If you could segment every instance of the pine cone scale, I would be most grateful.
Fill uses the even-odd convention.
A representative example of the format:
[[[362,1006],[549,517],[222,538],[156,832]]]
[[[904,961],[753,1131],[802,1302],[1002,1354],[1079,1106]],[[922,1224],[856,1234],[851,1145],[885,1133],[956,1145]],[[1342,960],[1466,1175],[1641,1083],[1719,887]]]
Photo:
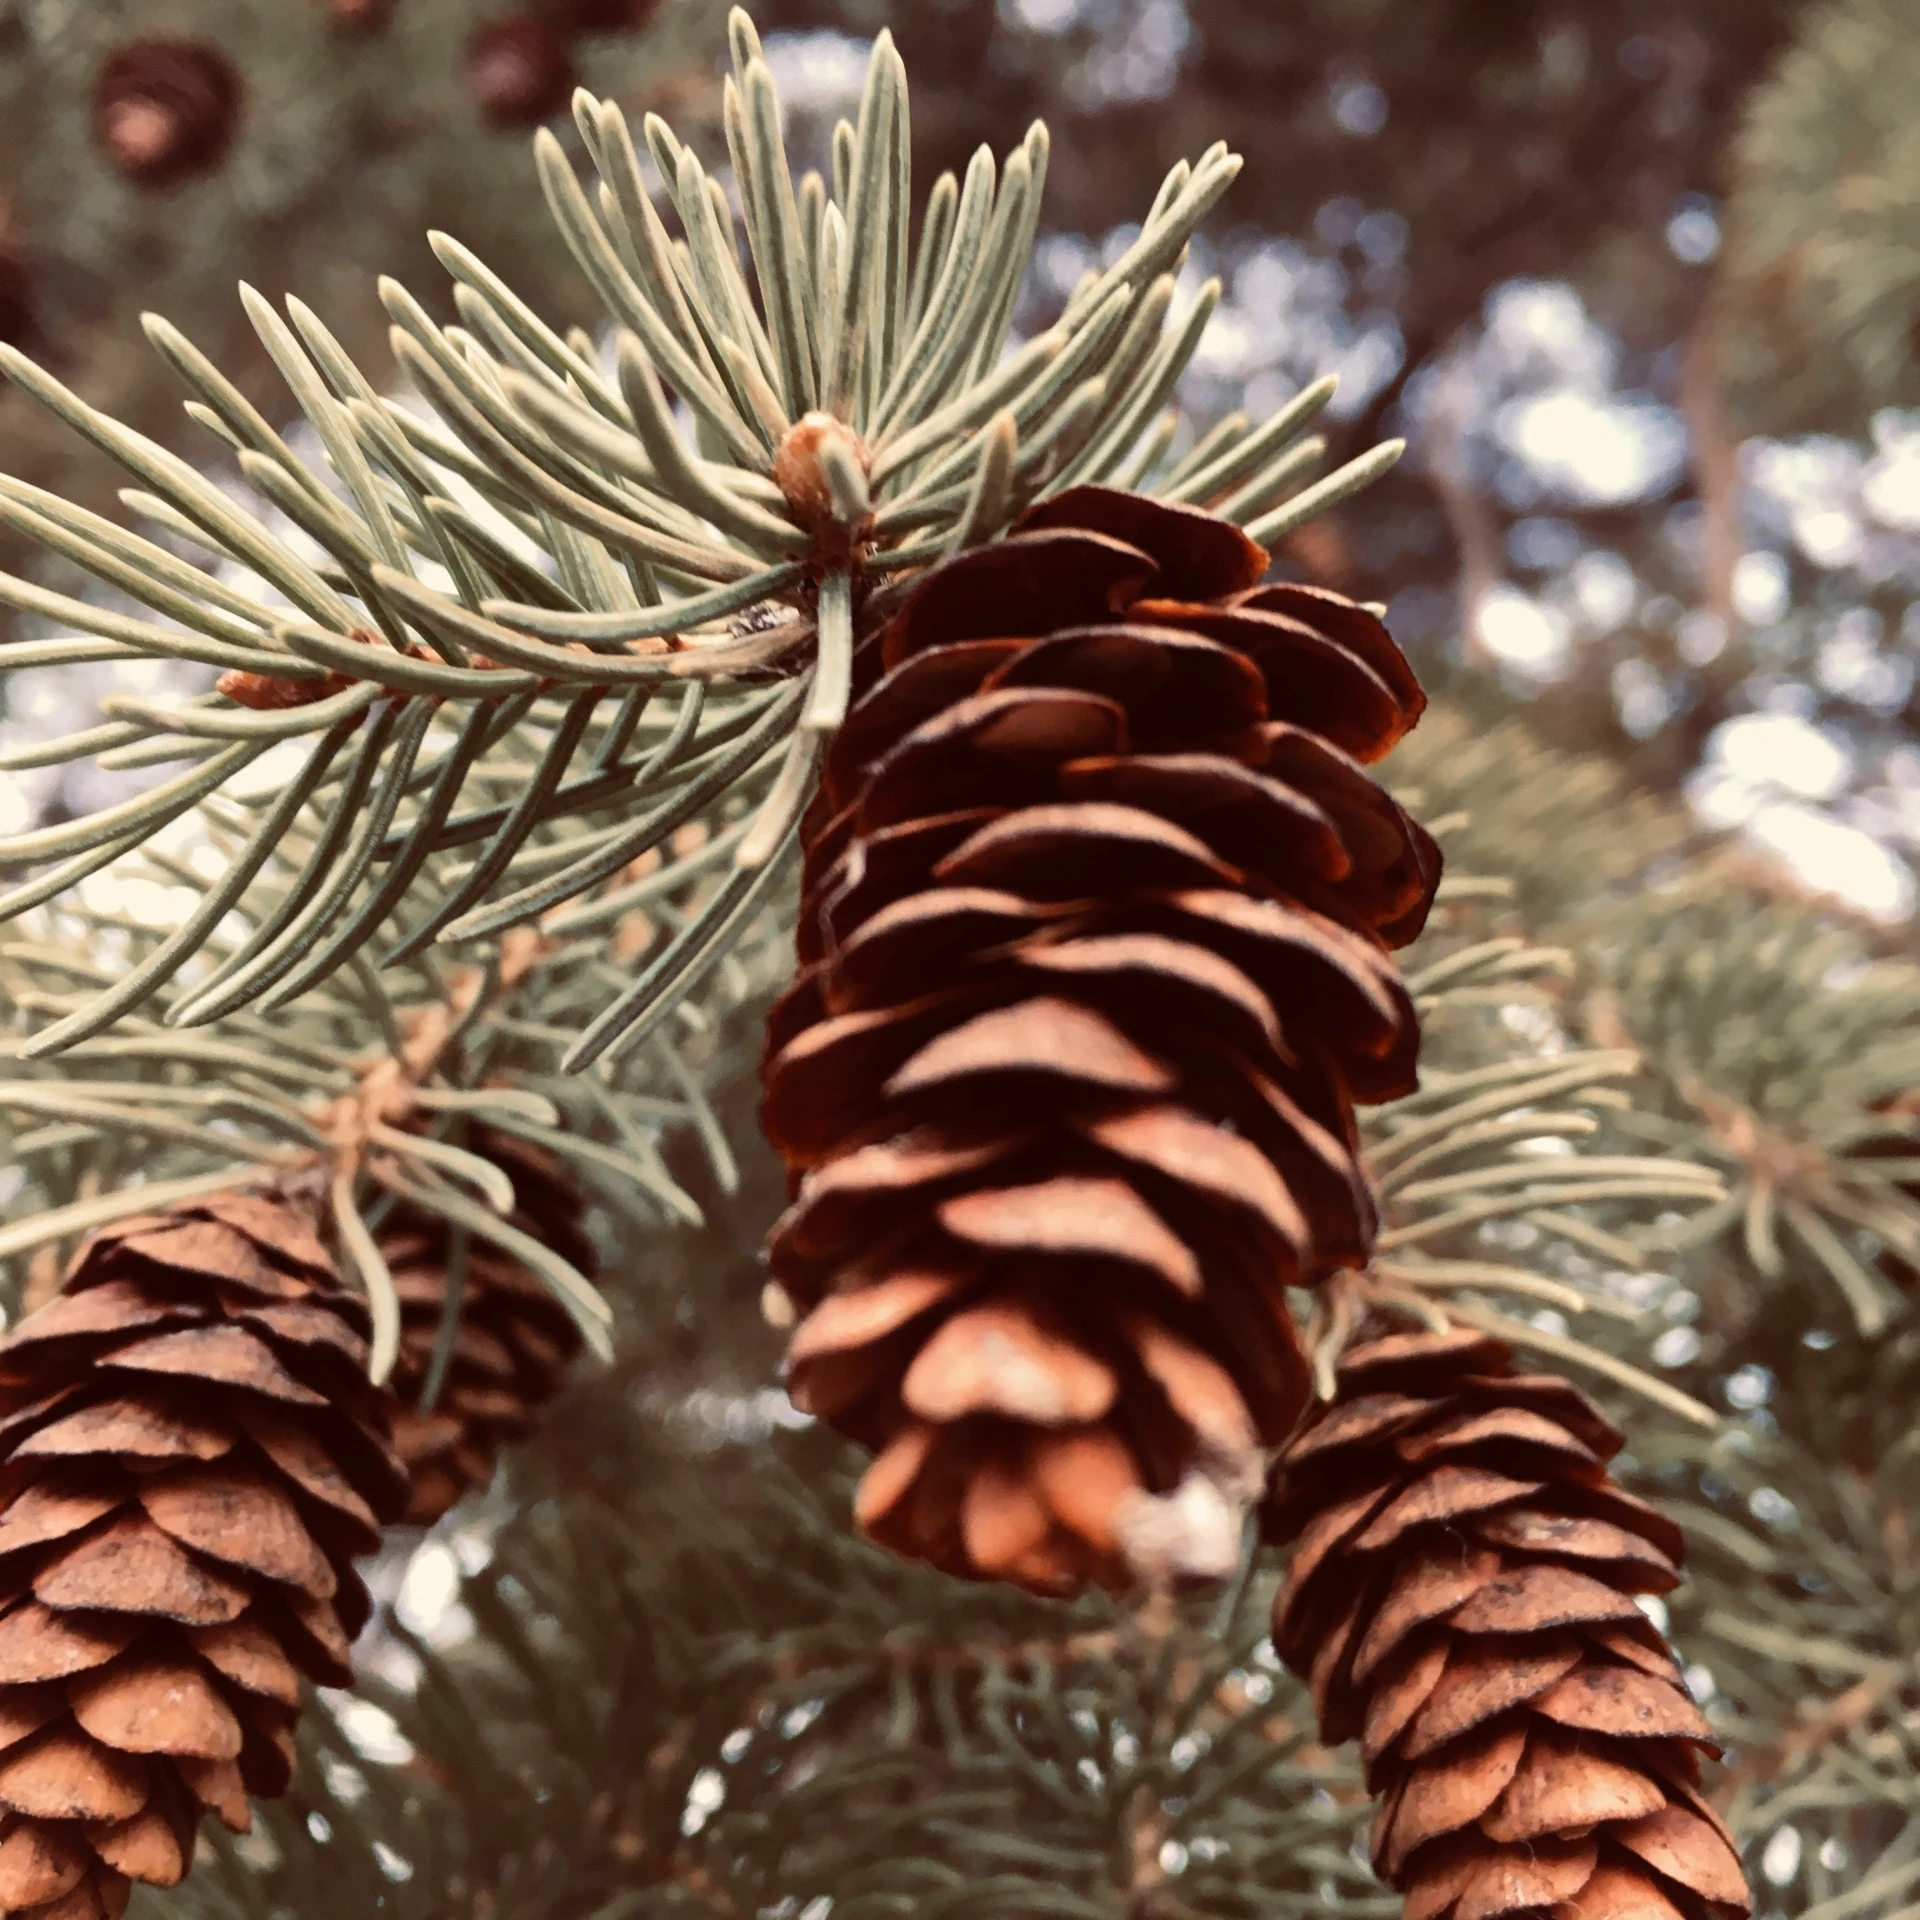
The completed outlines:
[[[1461,1607],[1478,1596],[1498,1573],[1499,1561],[1491,1553],[1469,1553],[1463,1561],[1452,1541],[1409,1555],[1383,1602],[1374,1611],[1352,1659],[1352,1679],[1366,1683],[1416,1629],[1443,1618],[1456,1616]]]
[[[84,1878],[90,1863],[88,1849],[65,1834],[23,1821],[0,1841],[0,1901],[6,1909],[44,1905],[73,1890]]]
[[[294,1664],[323,1685],[344,1686],[351,1677],[351,1634],[333,1603],[314,1602],[307,1596],[296,1593],[266,1594],[254,1605],[262,1621],[286,1649]]]
[[[1676,1584],[1677,1530],[1611,1484],[1604,1464],[1621,1446],[1617,1431],[1565,1383],[1514,1374],[1500,1343],[1463,1332],[1364,1337],[1339,1364],[1339,1396],[1283,1450],[1266,1515],[1271,1534],[1298,1539],[1275,1610],[1275,1645],[1289,1665],[1309,1672],[1325,1740],[1361,1735],[1366,1779],[1381,1798],[1371,1842],[1376,1870],[1406,1895],[1406,1914],[1421,1920],[1463,1920],[1543,1910],[1601,1920],[1660,1914],[1672,1920],[1732,1920],[1750,1910],[1735,1851],[1697,1788],[1699,1756],[1720,1750],[1637,1597]]]
[[[1198,1263],[1189,1247],[1170,1230],[1127,1181],[1111,1178],[1059,1175],[1029,1186],[970,1189],[941,1203],[934,1212],[939,1225],[957,1242],[985,1249],[1017,1249],[1035,1258],[1107,1258],[1146,1272],[1186,1297],[1197,1298],[1203,1288]]]
[[[1491,1637],[1462,1651],[1451,1649],[1444,1638],[1433,1642],[1437,1661],[1427,1697],[1416,1704],[1393,1734],[1374,1742],[1377,1751],[1403,1734],[1402,1752],[1414,1761],[1512,1708],[1537,1701],[1582,1662],[1583,1653],[1577,1642],[1533,1635]]]
[[[1021,1305],[990,1299],[947,1318],[919,1350],[900,1385],[907,1411],[933,1423],[957,1421],[971,1414],[998,1413],[1036,1426],[1061,1427],[1096,1422],[1111,1408],[1119,1388],[1115,1371]]]
[[[1493,1812],[1517,1774],[1528,1742],[1526,1725],[1512,1722],[1480,1728],[1459,1740],[1443,1761],[1417,1765],[1405,1776],[1374,1863],[1390,1880],[1400,1873],[1410,1853],[1428,1841],[1453,1834]]]
[[[1733,1907],[1743,1906],[1748,1898],[1746,1886],[1733,1861],[1730,1837],[1722,1821],[1708,1810],[1671,1803],[1617,1829],[1620,1843],[1665,1876],[1712,1902]]]
[[[1627,1822],[1659,1810],[1667,1803],[1661,1787],[1636,1768],[1598,1752],[1574,1739],[1536,1725],[1530,1732],[1522,1726],[1529,1764],[1514,1780],[1481,1822],[1481,1830],[1497,1842],[1513,1844],[1610,1822]]]
[[[1155,933],[1129,932],[1076,933],[1064,926],[1048,946],[1016,955],[1011,964],[1023,973],[1038,974],[1042,986],[1062,985],[1134,1028],[1191,1028],[1215,1036],[1225,1046],[1247,1057],[1285,1049],[1281,1032],[1269,1002],[1237,966],[1202,947]]]
[[[1548,1563],[1522,1567],[1490,1581],[1452,1617],[1455,1629],[1469,1634],[1532,1631],[1632,1618],[1640,1612],[1632,1597],[1603,1581],[1568,1568]],[[1531,1493],[1541,1484],[1514,1483]]]
[[[319,1599],[330,1599],[340,1586],[334,1570],[288,1494],[257,1469],[220,1465],[169,1471],[140,1487],[139,1501],[149,1518],[172,1539],[222,1563],[299,1587]]]
[[[1604,1864],[1596,1870],[1584,1887],[1563,1906],[1569,1920],[1680,1920],[1681,1910],[1644,1876],[1614,1864]]]
[[[919,592],[887,628],[880,643],[879,664],[889,672],[917,654],[962,643],[1005,639],[1010,608],[1018,607],[1020,624],[1037,635],[1101,622],[1132,601],[1159,569],[1143,548],[1083,529],[1053,530],[1028,519],[1020,541],[1003,540],[962,554],[942,569],[940,593]]]
[[[982,689],[1025,696],[1031,702],[1073,697],[1100,702],[1124,724],[1129,742],[1142,754],[1163,758],[1185,749],[1194,759],[1208,761],[1227,758],[1203,751],[1205,743],[1218,742],[1244,746],[1267,717],[1265,682],[1256,665],[1230,645],[1180,627],[1177,622],[1128,620],[1059,629],[996,662],[982,680]]]
[[[1416,1529],[1438,1523],[1451,1523],[1539,1491],[1546,1482],[1519,1478],[1492,1468],[1446,1464],[1417,1479],[1378,1511],[1353,1543],[1362,1551],[1392,1546]]]
[[[140,1327],[187,1323],[193,1316],[190,1308],[156,1297],[137,1280],[116,1280],[82,1294],[58,1296],[30,1317],[8,1337],[7,1356],[14,1366],[21,1352],[51,1341],[127,1332]]]
[[[1343,752],[1375,759],[1404,734],[1403,707],[1380,677],[1360,658],[1299,621],[1241,606],[1229,610],[1169,600],[1139,603],[1132,611],[1141,624],[1176,628],[1229,647],[1254,666],[1267,689],[1283,683],[1285,697],[1271,700],[1273,717],[1310,730]]]
[[[1449,1649],[1443,1635],[1426,1636],[1394,1662],[1369,1697],[1365,1721],[1359,1732],[1363,1760],[1369,1770],[1380,1754],[1406,1734],[1415,1717],[1426,1708],[1449,1664]],[[1410,1757],[1415,1757],[1410,1739],[1407,1748]]]
[[[959,1019],[969,1009],[949,998],[934,1006],[912,1002],[898,1021],[889,1016],[884,1038],[905,1057],[879,1065],[879,1096],[904,1104],[912,1096],[963,1090],[982,1117],[1009,1110],[1004,1103],[1022,1091],[1060,1091],[1099,1095],[1154,1094],[1171,1090],[1170,1071],[1099,1010],[1053,994],[1026,994],[1017,990],[1011,1001]],[[858,1037],[879,1031],[869,1025]],[[984,995],[969,994],[975,1006]]]
[[[372,1493],[363,1495],[330,1451],[310,1430],[265,1408],[241,1406],[238,1417],[242,1430],[283,1476],[323,1510],[318,1514],[309,1510],[309,1522],[322,1532],[338,1532],[343,1553],[356,1558],[377,1548],[383,1533],[372,1500],[389,1505],[402,1495],[403,1484],[398,1465],[384,1449],[361,1448],[352,1465],[374,1483]]]
[[[79,1392],[79,1383],[72,1383],[25,1402],[0,1418],[0,1448],[4,1446],[17,1435],[30,1432],[44,1423],[62,1406],[73,1400]],[[0,1388],[16,1384],[0,1372]]]
[[[1667,1679],[1651,1677],[1633,1668],[1585,1668],[1569,1675],[1536,1701],[1534,1710],[1564,1727],[1623,1736],[1662,1736],[1696,1740],[1713,1753],[1719,1752],[1704,1717],[1689,1698],[1676,1692]]]
[[[1218,856],[1234,875],[1252,874],[1300,898],[1347,879],[1355,869],[1345,838],[1319,806],[1279,781],[1224,755],[1189,753],[1093,755],[1067,762],[1060,770],[1061,786],[1076,800],[1126,806],[1164,818]]]
[[[310,1408],[327,1406],[327,1397],[303,1384],[282,1363],[271,1348],[242,1324],[232,1323],[191,1327],[145,1339],[102,1360],[101,1364],[117,1370],[172,1376],[251,1391],[279,1401]]]
[[[236,1618],[248,1603],[249,1587],[184,1550],[142,1514],[124,1510],[99,1531],[88,1536],[47,1564],[32,1583],[36,1598],[57,1610],[111,1609],[198,1625],[221,1624]]]
[[[32,1599],[0,1616],[0,1686],[13,1687],[60,1679],[98,1666],[124,1650],[140,1629],[130,1617],[64,1615]],[[13,1726],[11,1696],[0,1695],[0,1711],[7,1712],[6,1726]]]
[[[1301,1206],[1271,1161],[1243,1136],[1210,1123],[1175,1105],[1132,1105],[1113,1113],[1080,1121],[1079,1129],[1090,1142],[1138,1170],[1152,1173],[1232,1210],[1265,1229],[1277,1264],[1303,1265],[1311,1251],[1310,1230]]]
[[[856,820],[862,833],[873,833],[965,808],[1021,809],[1051,794],[1059,761],[1109,751],[1125,733],[1126,713],[1115,701],[1093,693],[1064,688],[983,689],[928,716],[866,770]]]
[[[1679,1583],[1680,1576],[1670,1557],[1643,1537],[1618,1524],[1601,1519],[1539,1513],[1520,1508],[1495,1513],[1476,1524],[1475,1533],[1496,1545],[1560,1554],[1576,1560],[1634,1564],[1650,1576],[1667,1584],[1651,1590],[1664,1591]]]
[[[150,1806],[127,1820],[89,1836],[93,1849],[111,1867],[128,1878],[160,1885],[173,1885],[184,1877],[189,1861],[189,1850],[174,1822]]]
[[[1573,1896],[1589,1881],[1597,1865],[1599,1849],[1591,1842],[1575,1842],[1546,1847],[1502,1848],[1477,1860],[1475,1870],[1462,1882],[1456,1910],[1457,1920],[1484,1920],[1519,1909],[1550,1906]]]
[[[217,1693],[199,1660],[150,1655],[129,1657],[67,1689],[71,1712],[81,1728],[108,1747],[126,1753],[186,1755],[209,1760],[237,1759],[244,1743],[240,1722]]]
[[[1141,808],[1105,802],[1086,801],[1027,806],[983,826],[933,868],[936,880],[1003,888],[1041,904],[1065,904],[1134,887],[1152,892],[1241,885],[1246,877],[1216,857],[1203,841],[1171,822]]]
[[[962,958],[971,960],[1018,941],[1038,928],[1064,919],[1059,909],[1035,905],[1001,889],[938,886],[896,902],[873,916],[848,940],[834,974],[830,1010],[834,1013],[864,1011],[894,1003],[930,965]]]
[[[215,1627],[189,1629],[187,1638],[198,1654],[215,1670],[245,1691],[296,1709],[300,1702],[300,1675],[278,1640],[256,1618],[251,1616]]]
[[[1079,534],[1090,525],[1098,527],[1095,537],[1112,540],[1152,556],[1153,572],[1147,577],[1165,598],[1210,601],[1252,589],[1267,570],[1269,555],[1234,523],[1205,512],[1176,509],[1143,495],[1100,488],[1075,488],[1041,502],[1022,515],[1018,526],[1043,534],[1058,528]]]
[[[28,1485],[0,1517],[0,1554],[8,1554],[70,1536],[115,1510],[125,1497],[121,1492],[98,1489],[98,1473],[89,1466],[59,1464]]]
[[[32,1818],[55,1820],[121,1820],[138,1811],[145,1801],[149,1777],[142,1761],[95,1743],[74,1730],[57,1726],[0,1758],[0,1803]]]
[[[12,1449],[15,1460],[76,1458],[89,1459],[105,1454],[122,1454],[150,1463],[181,1459],[215,1459],[234,1444],[228,1428],[194,1414],[189,1397],[181,1390],[116,1382],[112,1396],[82,1405],[62,1417],[40,1425]],[[77,1398],[82,1388],[77,1384],[33,1408],[34,1421]],[[0,1432],[0,1446],[9,1437]]]

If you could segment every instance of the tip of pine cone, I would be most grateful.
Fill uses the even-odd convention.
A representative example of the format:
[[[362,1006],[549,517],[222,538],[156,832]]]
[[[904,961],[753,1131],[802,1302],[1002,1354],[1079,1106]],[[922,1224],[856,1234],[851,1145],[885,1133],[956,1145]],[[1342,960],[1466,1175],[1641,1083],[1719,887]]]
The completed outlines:
[[[1136,1491],[1118,1516],[1116,1532],[1127,1566],[1144,1585],[1154,1588],[1224,1580],[1236,1570],[1241,1558],[1245,1515],[1257,1490],[1257,1475],[1223,1475],[1195,1467],[1168,1494],[1156,1495]]]

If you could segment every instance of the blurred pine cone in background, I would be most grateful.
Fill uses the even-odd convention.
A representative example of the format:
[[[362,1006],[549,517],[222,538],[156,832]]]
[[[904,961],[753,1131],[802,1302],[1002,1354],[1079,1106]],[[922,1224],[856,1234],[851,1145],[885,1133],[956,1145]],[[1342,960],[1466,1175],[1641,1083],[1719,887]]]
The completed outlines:
[[[467,1494],[490,1483],[501,1446],[530,1433],[541,1405],[556,1392],[583,1342],[573,1320],[540,1278],[502,1249],[476,1237],[468,1239],[460,1288],[460,1315],[438,1396],[429,1410],[419,1404],[432,1374],[449,1284],[452,1235],[445,1221],[404,1205],[389,1216],[377,1238],[400,1295],[402,1320],[400,1349],[389,1385],[395,1397],[394,1442],[413,1480],[405,1520],[428,1526]],[[539,1146],[493,1130],[476,1128],[467,1144],[509,1176],[518,1202],[509,1223],[547,1245],[589,1277],[599,1266],[595,1249],[583,1225],[583,1198],[558,1164]]]
[[[529,128],[565,110],[578,79],[563,34],[549,21],[529,14],[500,19],[478,29],[469,43],[466,67],[468,84],[487,123],[502,131]]]
[[[95,88],[93,111],[94,141],[114,167],[142,186],[158,188],[216,169],[224,159],[238,124],[242,103],[241,81],[229,63],[212,47],[181,40],[149,40],[122,47],[103,64]]]

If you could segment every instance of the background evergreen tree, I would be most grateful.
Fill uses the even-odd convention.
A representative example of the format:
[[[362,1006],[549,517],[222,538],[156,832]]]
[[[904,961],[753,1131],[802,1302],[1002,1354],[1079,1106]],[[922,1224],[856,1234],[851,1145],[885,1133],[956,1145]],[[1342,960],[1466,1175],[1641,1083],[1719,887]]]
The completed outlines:
[[[1340,370],[1328,464],[1405,431],[1412,457],[1330,515],[1276,527],[1288,569],[1379,600],[1439,701],[1388,764],[1394,789],[1446,848],[1440,907],[1403,962],[1427,1032],[1423,1092],[1367,1121],[1387,1221],[1378,1273],[1595,1390],[1630,1436],[1615,1471],[1681,1523],[1689,1578],[1661,1605],[1728,1764],[1715,1787],[1764,1908],[1826,1919],[1905,1912],[1920,1874],[1913,1792],[1913,1277],[1920,1264],[1913,1093],[1920,983],[1906,937],[1913,502],[1899,76],[1912,42],[1898,7],[1240,8],[932,5],[900,20],[827,3],[762,18],[798,161],[833,173],[832,120],[859,110],[865,34],[891,23],[913,72],[916,178],[1053,127],[1043,230],[1014,324],[1030,337],[1121,251],[1169,164],[1223,137],[1250,162],[1200,228],[1174,310],[1219,271],[1223,309],[1184,382],[1173,459],[1241,405],[1256,422],[1314,375]],[[9,1066],[6,1260],[29,1303],[132,1179],[196,1181],[307,1146],[317,1100],[353,1095],[322,1133],[371,1125],[363,1063],[430,1036],[428,1143],[468,1152],[484,1122],[558,1156],[585,1199],[614,1330],[612,1365],[584,1364],[488,1490],[387,1551],[353,1686],[307,1705],[294,1788],[151,1909],[240,1914],[1046,1913],[1149,1916],[1398,1911],[1366,1866],[1367,1793],[1266,1640],[1277,1556],[1179,1603],[1042,1602],[893,1559],[847,1526],[856,1460],[784,1401],[759,1245],[782,1194],[752,1119],[761,1023],[791,961],[780,898],[715,894],[781,763],[551,909],[542,943],[487,927],[446,966],[372,976],[390,911],[419,927],[558,754],[550,702],[449,802],[480,822],[399,905],[367,880],[285,942],[325,812],[309,813],[212,930],[211,961],[276,950],[285,1008],[235,998],[209,1025],[161,1024],[208,984],[204,964],[66,1052]],[[410,0],[368,14],[184,1],[167,16],[19,4],[7,19],[11,335],[85,399],[192,456],[324,571],[325,510],[179,421],[179,385],[135,336],[140,309],[164,311],[307,461],[324,458],[230,286],[304,300],[384,393],[395,381],[372,277],[391,272],[426,302],[407,373],[430,382],[431,322],[472,322],[420,236],[448,228],[558,330],[603,319],[517,136],[491,126],[472,62],[490,11]],[[256,781],[11,922],[0,959],[15,1041],[67,1024],[164,945],[289,775],[280,749]],[[201,697],[224,661],[88,657],[7,677],[8,833],[70,828],[177,775],[163,715]],[[555,12],[543,27],[596,92],[666,117],[724,181],[723,16],[688,4],[640,20]],[[154,39],[214,49],[240,106],[195,173],[144,183],[104,156],[97,93],[114,55]],[[673,1015],[599,1078],[561,1071],[562,1055],[667,950],[684,963],[723,922],[727,938]],[[11,390],[7,471],[126,523],[122,472]],[[492,898],[559,872],[606,819],[582,799],[514,844]],[[492,598],[541,600],[526,559],[460,541],[487,501],[464,494],[439,525]],[[111,621],[130,601],[23,541],[13,570]],[[673,728],[659,701],[623,741],[610,703],[566,752],[656,747]],[[416,1188],[458,1164],[361,1133]],[[71,611],[29,596],[15,646],[76,630]],[[454,1319],[435,1314],[426,1370],[451,1391]],[[9,528],[44,539],[47,502],[7,491]],[[450,1293],[479,1229],[442,1215]],[[556,542],[565,597],[591,596],[586,558]],[[144,525],[195,571],[209,558],[148,510]],[[1396,1173],[1413,1128],[1447,1158]],[[352,697],[351,658],[326,656],[327,698]],[[368,1240],[396,1225],[363,1191]],[[553,126],[586,168],[561,95]]]

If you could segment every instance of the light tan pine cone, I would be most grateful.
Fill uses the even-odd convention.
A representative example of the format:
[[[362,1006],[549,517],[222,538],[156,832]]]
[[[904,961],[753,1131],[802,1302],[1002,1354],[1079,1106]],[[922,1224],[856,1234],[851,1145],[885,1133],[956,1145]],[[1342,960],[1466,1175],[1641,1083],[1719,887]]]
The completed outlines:
[[[304,1209],[278,1198],[230,1193],[109,1226],[81,1248],[58,1296],[0,1343],[0,1911],[45,1920],[95,1920],[124,1910],[131,1880],[170,1885],[186,1870],[203,1810],[240,1832],[250,1825],[249,1797],[283,1794],[291,1778],[301,1675],[336,1686],[349,1680],[349,1646],[371,1606],[352,1559],[372,1550],[405,1497],[405,1474],[387,1444],[382,1396],[367,1381],[366,1308],[343,1289]]]
[[[1294,1548],[1274,1614],[1274,1644],[1290,1669],[1308,1679],[1327,1743],[1359,1738],[1368,1784],[1380,1801],[1371,1844],[1375,1871],[1406,1895],[1405,1920],[1738,1920],[1751,1906],[1729,1833],[1700,1790],[1699,1755],[1719,1752],[1664,1640],[1634,1600],[1675,1587],[1682,1543],[1674,1523],[1615,1484],[1606,1467],[1622,1437],[1579,1391],[1556,1377],[1517,1375],[1503,1343],[1470,1331],[1377,1333],[1351,1348],[1339,1365],[1337,1399],[1317,1409],[1281,1454],[1265,1519],[1269,1536]]]
[[[470,1239],[458,1330],[441,1392],[431,1412],[418,1405],[430,1373],[446,1295],[449,1232],[443,1220],[404,1206],[391,1214],[377,1237],[401,1302],[401,1342],[390,1384],[394,1396],[393,1441],[412,1478],[406,1521],[429,1526],[467,1494],[490,1483],[501,1447],[531,1432],[540,1408],[557,1392],[583,1341],[571,1316],[539,1277],[505,1251],[476,1237]],[[495,1130],[476,1127],[467,1145],[499,1167],[513,1183],[517,1204],[509,1223],[546,1244],[590,1278],[597,1269],[597,1254],[583,1223],[583,1197],[559,1163],[540,1146]]]
[[[855,699],[806,822],[799,977],[770,1018],[763,1116],[796,1195],[770,1242],[771,1271],[801,1316],[788,1359],[794,1399],[879,1454],[859,1493],[859,1518],[878,1539],[959,1575],[1006,1578],[1042,1591],[1225,1571],[1239,1551],[1239,1517],[1260,1483],[1260,1448],[1282,1438],[1302,1409],[1308,1372],[1283,1290],[1365,1257],[1376,1223],[1358,1158],[1352,1106],[1411,1088],[1418,1028],[1388,950],[1418,932],[1438,878],[1434,844],[1364,771],[1420,714],[1419,686],[1378,619],[1340,594],[1262,580],[1268,555],[1228,522],[1199,510],[1084,486],[1030,510],[1010,536],[934,568],[857,657]]]

